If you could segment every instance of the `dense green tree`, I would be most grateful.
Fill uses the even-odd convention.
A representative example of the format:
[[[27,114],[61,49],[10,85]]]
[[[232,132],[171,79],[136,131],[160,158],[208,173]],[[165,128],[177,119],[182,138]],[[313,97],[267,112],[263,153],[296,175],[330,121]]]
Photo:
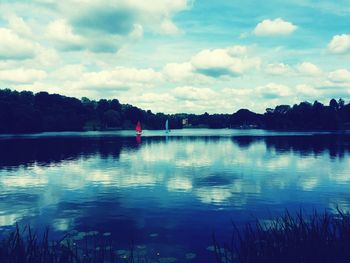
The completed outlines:
[[[120,112],[121,110],[121,105],[117,99],[112,99],[110,102],[110,109],[115,110],[113,111]]]
[[[329,105],[330,108],[336,110],[338,110],[339,106],[338,102],[334,99],[334,98],[330,100]]]
[[[111,109],[106,111],[105,110],[103,117],[103,123],[105,123],[107,127],[120,127],[121,125],[121,117],[119,112]]]

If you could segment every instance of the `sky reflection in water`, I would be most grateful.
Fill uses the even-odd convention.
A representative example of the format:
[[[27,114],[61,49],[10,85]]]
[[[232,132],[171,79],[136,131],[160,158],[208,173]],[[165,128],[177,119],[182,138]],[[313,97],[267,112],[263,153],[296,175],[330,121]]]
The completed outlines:
[[[0,139],[0,228],[10,227],[17,221],[23,224],[29,223],[35,227],[48,225],[57,233],[73,229],[109,231],[121,246],[127,246],[130,242],[181,245],[189,250],[198,252],[210,244],[213,230],[222,238],[229,237],[232,220],[239,224],[253,219],[252,215],[261,218],[267,218],[286,209],[296,210],[301,207],[309,211],[313,209],[333,209],[337,205],[344,209],[349,209],[350,173],[350,135],[306,134],[299,136],[288,134],[255,134],[227,135],[224,130],[217,137],[215,131],[211,135],[205,133],[197,137],[195,133],[166,138],[155,132],[141,138],[141,144],[132,136],[83,135],[49,136],[4,138]]]

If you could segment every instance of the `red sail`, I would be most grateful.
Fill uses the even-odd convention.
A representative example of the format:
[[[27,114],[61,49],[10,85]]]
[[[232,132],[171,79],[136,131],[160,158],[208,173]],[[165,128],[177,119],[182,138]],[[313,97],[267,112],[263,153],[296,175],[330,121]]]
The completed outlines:
[[[136,127],[136,132],[141,133],[142,131],[140,121],[138,121]]]

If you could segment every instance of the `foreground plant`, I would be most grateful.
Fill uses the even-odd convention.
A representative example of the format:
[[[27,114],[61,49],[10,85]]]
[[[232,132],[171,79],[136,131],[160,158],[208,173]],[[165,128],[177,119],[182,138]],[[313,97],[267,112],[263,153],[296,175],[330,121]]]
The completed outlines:
[[[71,232],[65,235],[62,239],[50,242],[48,229],[45,230],[41,237],[37,234],[32,232],[32,229],[28,226],[21,230],[16,224],[16,229],[7,236],[0,239],[0,262],[3,263],[90,263],[117,262],[144,263],[149,262],[144,258],[134,257],[133,248],[129,251],[119,250],[114,250],[108,233],[104,233],[101,237],[96,231],[86,232]]]
[[[261,221],[257,220],[252,224],[248,224],[240,230],[234,225],[233,236],[230,245],[226,244],[220,248],[214,237],[214,244],[216,261],[219,263],[237,262],[242,263],[261,263],[266,262],[270,263],[279,262],[330,262],[334,263],[343,262],[350,262],[350,214],[344,213],[338,209],[338,213],[334,215],[326,212],[322,214],[315,212],[310,216],[305,216],[301,211],[294,216],[287,211],[284,215],[269,221]]]

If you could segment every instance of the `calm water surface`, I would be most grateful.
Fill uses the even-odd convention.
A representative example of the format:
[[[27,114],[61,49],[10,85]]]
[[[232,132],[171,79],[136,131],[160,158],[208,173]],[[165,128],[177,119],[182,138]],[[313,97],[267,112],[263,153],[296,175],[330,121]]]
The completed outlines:
[[[185,262],[185,253],[195,253],[197,257],[187,262],[212,262],[212,254],[206,248],[212,245],[212,232],[222,241],[230,239],[232,221],[240,225],[257,218],[264,220],[281,213],[286,209],[293,211],[303,208],[307,213],[315,209],[333,211],[336,205],[346,210],[350,208],[350,134],[280,132],[270,132],[259,130],[186,130],[173,131],[166,137],[163,131],[145,131],[141,139],[135,138],[134,131],[72,133],[50,133],[15,136],[6,135],[0,136],[0,231],[11,229],[16,221],[23,225],[30,223],[35,228],[49,226],[55,237],[71,230],[109,232],[119,248],[129,248],[131,243],[145,247],[151,257],[174,257],[180,262]]]

